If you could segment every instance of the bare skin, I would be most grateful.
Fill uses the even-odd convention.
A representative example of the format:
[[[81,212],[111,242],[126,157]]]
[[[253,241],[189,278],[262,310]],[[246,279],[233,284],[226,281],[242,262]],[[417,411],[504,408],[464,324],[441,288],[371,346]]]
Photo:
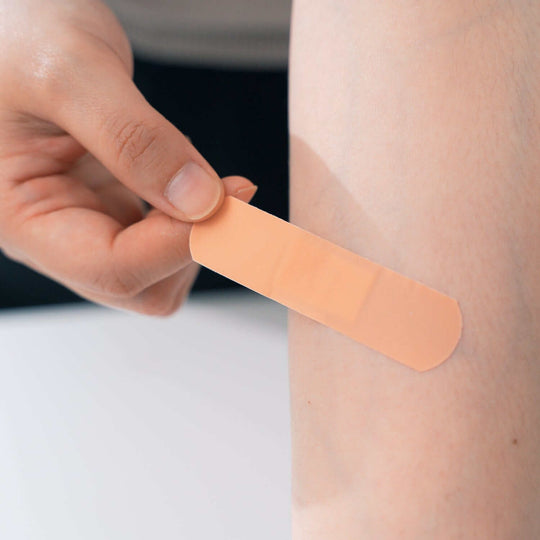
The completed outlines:
[[[84,297],[100,303],[149,314],[166,315],[176,311],[188,293],[199,268],[191,260],[188,244],[191,222],[203,220],[217,211],[226,193],[248,202],[257,189],[247,178],[231,177],[221,180],[186,137],[148,105],[131,80],[133,62],[129,43],[117,20],[106,6],[97,0],[17,0],[0,0],[0,184],[0,248],[9,256],[61,282]],[[191,173],[189,182],[170,184],[180,171]],[[153,209],[145,214],[141,198],[152,204]]]
[[[463,337],[454,355],[435,370],[420,374],[299,315],[291,314],[290,335],[293,460],[293,540],[360,539],[511,539],[540,537],[540,279],[540,180],[540,64],[538,60],[540,9],[536,3],[501,1],[421,2],[296,0],[293,12],[290,101],[292,221],[332,241],[459,299],[464,318]]]

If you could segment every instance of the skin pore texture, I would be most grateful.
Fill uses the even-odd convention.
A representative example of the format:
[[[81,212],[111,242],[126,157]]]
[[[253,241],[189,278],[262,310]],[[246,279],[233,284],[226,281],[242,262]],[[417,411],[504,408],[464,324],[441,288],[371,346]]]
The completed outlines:
[[[482,1],[426,2],[296,0],[293,8],[290,93],[291,170],[291,221],[307,230],[459,300],[463,315],[463,336],[453,356],[434,370],[419,374],[299,314],[290,314],[290,361],[293,455],[293,540],[356,539],[540,538],[540,278],[540,179],[540,87],[539,38],[540,8],[535,3]]]

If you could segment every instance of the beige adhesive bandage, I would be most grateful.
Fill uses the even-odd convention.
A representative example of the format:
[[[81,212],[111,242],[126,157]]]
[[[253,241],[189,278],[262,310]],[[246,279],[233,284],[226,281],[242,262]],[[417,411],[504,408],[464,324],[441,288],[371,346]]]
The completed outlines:
[[[209,219],[193,225],[190,238],[190,247],[193,260],[237,282],[406,365],[419,371],[429,370],[448,358],[456,346],[461,334],[462,318],[457,301],[434,290],[232,197],[227,197],[218,213]]]

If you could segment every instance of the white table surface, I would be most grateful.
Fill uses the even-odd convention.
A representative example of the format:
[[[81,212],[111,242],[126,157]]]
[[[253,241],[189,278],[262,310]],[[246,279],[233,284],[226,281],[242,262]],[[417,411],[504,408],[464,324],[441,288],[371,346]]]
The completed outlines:
[[[195,296],[171,319],[155,319],[88,306],[0,312],[0,540],[204,540],[217,539],[244,540],[289,539],[289,500],[290,455],[286,337],[286,309],[246,290],[224,293],[205,293]]]

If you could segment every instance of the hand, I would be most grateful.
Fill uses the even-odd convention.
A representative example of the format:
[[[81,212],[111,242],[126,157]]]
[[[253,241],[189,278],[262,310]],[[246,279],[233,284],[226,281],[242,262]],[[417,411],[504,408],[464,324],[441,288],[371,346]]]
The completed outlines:
[[[187,138],[146,102],[131,80],[133,65],[130,44],[116,19],[106,6],[95,0],[16,0],[0,0],[0,236],[0,248],[9,256],[66,285],[84,297],[100,303],[150,314],[169,314],[176,310],[189,292],[199,267],[191,260],[188,243],[191,222],[206,219],[218,209],[226,193],[248,202],[257,188],[247,179],[232,176],[222,181]],[[146,215],[141,198],[154,207]]]

